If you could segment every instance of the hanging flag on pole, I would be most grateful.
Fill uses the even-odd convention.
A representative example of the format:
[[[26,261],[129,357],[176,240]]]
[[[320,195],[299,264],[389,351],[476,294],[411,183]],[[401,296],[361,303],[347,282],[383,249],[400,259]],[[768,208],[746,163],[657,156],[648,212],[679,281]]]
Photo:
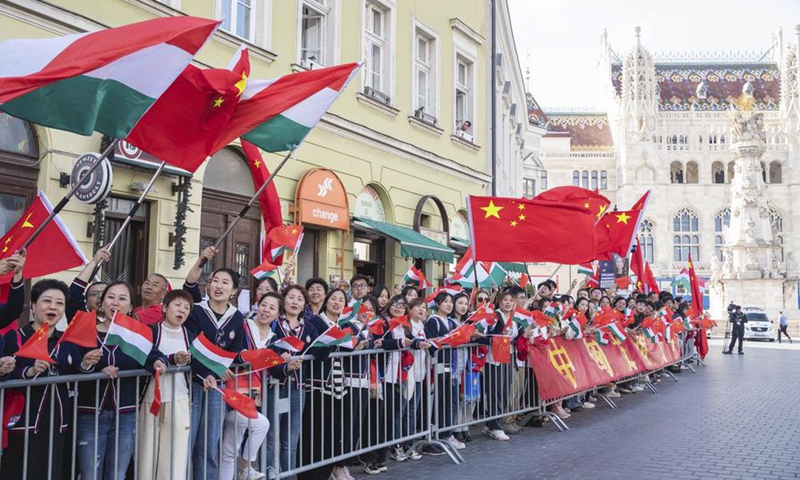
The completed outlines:
[[[151,414],[157,417],[159,414],[161,407],[161,399],[160,370],[155,370],[154,379],[154,385],[153,400],[149,410]]]
[[[259,281],[263,279],[276,273],[279,266],[273,264],[268,260],[264,260],[259,266],[251,270],[250,273]]]
[[[280,200],[274,182],[270,182],[262,193],[258,198],[265,235],[264,236],[264,244],[262,248],[262,262],[269,259],[269,252],[275,247],[270,240],[266,238],[266,232],[270,232],[274,228],[283,224],[282,214]],[[271,175],[258,148],[245,140],[241,140],[241,144],[247,159],[254,185],[255,191],[258,191]],[[283,263],[283,256],[272,259],[274,265],[279,266]]]

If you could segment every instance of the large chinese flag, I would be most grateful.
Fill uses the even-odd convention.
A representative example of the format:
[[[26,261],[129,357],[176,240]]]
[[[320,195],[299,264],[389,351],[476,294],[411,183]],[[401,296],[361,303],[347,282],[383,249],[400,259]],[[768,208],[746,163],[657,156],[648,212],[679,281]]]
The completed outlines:
[[[608,213],[599,220],[596,225],[597,249],[597,259],[602,260],[612,260],[614,253],[622,257],[627,257],[635,237],[636,232],[641,211],[631,210],[632,211],[612,212]]]
[[[582,204],[552,200],[470,196],[469,201],[470,222],[473,234],[474,258],[481,261],[519,262],[550,262],[566,264],[575,264],[592,261],[596,258],[595,214]]]
[[[610,200],[598,192],[574,186],[561,186],[546,190],[535,197],[535,199],[556,202],[573,205],[587,210],[593,214],[598,221],[607,210],[610,205]]]
[[[27,249],[26,261],[23,270],[23,277],[28,278],[39,277],[59,272],[84,265],[87,261],[81,249],[59,216],[57,214]],[[48,216],[53,208],[45,194],[41,192],[31,205],[14,225],[0,240],[0,259],[8,257],[21,248],[39,226]],[[13,273],[10,273],[0,277],[0,284],[10,283]]]

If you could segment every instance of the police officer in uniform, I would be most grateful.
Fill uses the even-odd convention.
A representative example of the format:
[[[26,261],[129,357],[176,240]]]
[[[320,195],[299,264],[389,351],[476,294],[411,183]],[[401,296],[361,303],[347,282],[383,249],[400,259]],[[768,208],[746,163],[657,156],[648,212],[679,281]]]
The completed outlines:
[[[732,354],[732,351],[737,340],[739,341],[738,352],[740,355],[745,353],[743,351],[744,325],[747,321],[746,315],[741,311],[741,307],[737,305],[734,310],[730,315],[730,321],[732,326],[731,337],[731,341],[728,350],[722,352],[725,354]]]

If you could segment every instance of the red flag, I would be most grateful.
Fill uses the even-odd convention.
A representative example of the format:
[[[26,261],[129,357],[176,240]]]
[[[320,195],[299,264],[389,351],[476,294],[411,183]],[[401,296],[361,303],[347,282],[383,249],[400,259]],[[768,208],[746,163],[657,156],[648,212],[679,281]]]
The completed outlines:
[[[245,350],[241,352],[241,357],[245,362],[250,363],[253,371],[258,371],[269,368],[285,363],[285,360],[273,350],[264,348],[249,350]]]
[[[541,328],[547,327],[552,324],[552,318],[548,316],[539,310],[535,310],[531,312],[534,322]]]
[[[619,277],[615,278],[615,282],[619,289],[627,289],[631,284],[631,279],[626,276],[622,276],[624,277]]]
[[[469,196],[470,223],[473,230],[473,249],[475,259],[482,261],[547,262],[574,264],[594,260],[596,253],[596,242],[594,226],[595,217],[587,209],[573,204],[547,200]]]
[[[303,235],[303,226],[291,224],[278,226],[268,232],[267,237],[271,249],[266,252],[273,260],[280,256],[287,250],[296,251],[299,247],[302,241]]]
[[[630,268],[631,272],[636,276],[635,290],[646,293],[645,286],[645,269],[644,258],[638,235],[635,240],[636,242],[636,247],[635,251],[631,253]]]
[[[153,400],[150,407],[150,413],[155,416],[158,416],[161,406],[161,395],[160,374],[160,370],[155,370],[154,381],[154,393]]]
[[[405,328],[410,327],[408,316],[404,315],[404,316],[392,318],[389,323],[388,331],[393,331],[397,326],[402,326]]]
[[[632,210],[631,211],[611,212],[603,216],[597,223],[596,227],[597,249],[597,259],[602,260],[611,260],[614,253],[624,258],[627,257],[635,237],[636,231],[641,213],[640,211]]]
[[[645,211],[649,203],[649,198],[652,191],[649,190],[643,194],[640,198],[630,209],[633,210]]]
[[[243,415],[245,418],[256,419],[258,415],[255,403],[253,399],[229,388],[222,388],[221,391],[225,402],[228,406]]]
[[[270,183],[266,188],[259,198],[259,204],[261,211],[264,229],[265,232],[269,232],[274,228],[283,224],[282,214],[280,201],[274,181]],[[255,190],[258,191],[270,176],[270,173],[263,159],[259,149],[254,145],[242,139],[241,144],[248,161],[248,165],[252,176]],[[269,259],[268,253],[276,246],[265,236],[264,246],[262,250],[262,261]],[[276,265],[281,265],[284,257],[281,255],[272,262]]]
[[[72,320],[68,325],[58,342],[59,344],[66,341],[82,347],[91,348],[97,348],[97,327],[96,311],[86,312],[82,310],[78,310],[75,314]]]
[[[492,354],[494,360],[499,363],[510,363],[511,358],[510,354],[511,338],[506,336],[492,336],[491,340]]]
[[[595,221],[599,220],[607,210],[611,203],[609,199],[599,193],[600,192],[573,186],[561,186],[545,190],[534,198],[536,199],[572,205],[581,208],[594,215]]]
[[[690,252],[688,260],[690,287],[692,298],[692,308],[695,314],[700,317],[703,315],[703,299],[699,284],[694,267],[694,266]]]
[[[523,273],[520,278],[519,284],[520,288],[521,288],[525,289],[529,283],[530,282],[530,278],[528,274]]]
[[[87,261],[83,254],[81,249],[58,214],[53,220],[45,226],[41,233],[27,249],[26,261],[23,270],[23,277],[30,278],[44,276],[84,265]],[[0,259],[10,256],[19,250],[51,212],[53,208],[44,192],[39,192],[38,196],[18,220],[0,240]],[[10,283],[14,272],[10,272],[0,278],[0,284]]]
[[[48,347],[48,336],[49,324],[45,323],[42,327],[35,332],[20,348],[14,355],[17,356],[36,360],[40,360],[55,364],[56,362],[51,358]]]
[[[471,324],[463,324],[443,337],[442,337],[439,343],[443,345],[448,345],[455,347],[469,342],[471,337],[476,331],[476,327]]]

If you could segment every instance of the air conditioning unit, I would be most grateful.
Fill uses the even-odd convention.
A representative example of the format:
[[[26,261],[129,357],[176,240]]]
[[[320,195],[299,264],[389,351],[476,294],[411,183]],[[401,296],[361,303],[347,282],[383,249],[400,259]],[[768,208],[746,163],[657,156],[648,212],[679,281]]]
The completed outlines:
[[[391,105],[391,97],[386,94],[376,90],[372,87],[366,86],[363,93],[367,96],[377,101],[386,105]]]
[[[420,108],[414,111],[414,117],[423,122],[433,126],[438,126],[438,119],[433,115],[424,112],[424,107],[420,107]]]

